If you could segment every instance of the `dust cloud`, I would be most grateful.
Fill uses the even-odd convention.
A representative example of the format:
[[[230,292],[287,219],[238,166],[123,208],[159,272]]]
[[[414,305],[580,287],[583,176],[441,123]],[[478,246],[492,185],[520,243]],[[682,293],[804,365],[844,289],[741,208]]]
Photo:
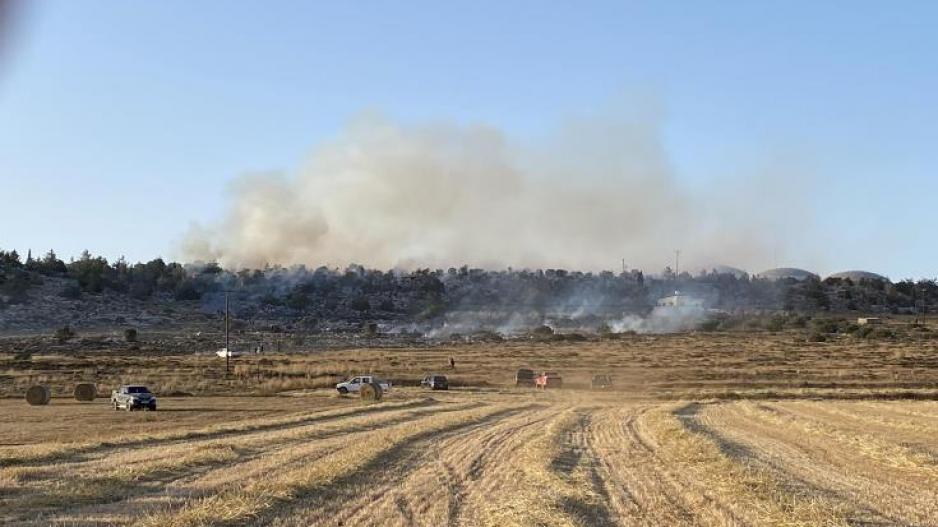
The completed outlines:
[[[674,250],[680,248],[686,259],[680,268],[697,271],[720,262],[749,269],[766,267],[787,248],[766,232],[776,232],[792,211],[783,203],[800,201],[790,188],[781,193],[774,180],[761,185],[758,174],[691,187],[674,174],[662,141],[661,119],[655,115],[636,114],[613,117],[587,118],[565,123],[551,136],[532,144],[515,141],[491,126],[447,124],[403,125],[373,114],[356,118],[332,140],[319,146],[296,172],[248,174],[231,182],[230,204],[224,217],[212,225],[192,225],[179,246],[184,259],[217,262],[229,268],[304,264],[342,266],[352,262],[375,268],[443,267],[463,264],[486,268],[564,268],[585,270],[618,269],[623,257],[629,267],[657,272],[673,262]]]

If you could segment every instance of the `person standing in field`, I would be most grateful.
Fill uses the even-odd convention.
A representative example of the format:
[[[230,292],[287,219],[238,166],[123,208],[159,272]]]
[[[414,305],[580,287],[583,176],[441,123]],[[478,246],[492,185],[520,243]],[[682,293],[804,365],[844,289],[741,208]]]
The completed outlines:
[[[450,366],[450,368],[454,370],[455,368],[455,361],[453,357],[451,356],[449,360]]]

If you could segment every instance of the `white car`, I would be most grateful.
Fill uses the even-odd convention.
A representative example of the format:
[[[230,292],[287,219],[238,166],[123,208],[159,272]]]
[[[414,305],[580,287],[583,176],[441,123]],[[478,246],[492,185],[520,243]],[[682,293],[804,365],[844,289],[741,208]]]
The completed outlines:
[[[359,375],[336,385],[336,390],[341,394],[355,393],[359,392],[363,384],[369,384],[373,382],[377,382],[385,393],[391,389],[391,383],[389,382],[370,375]]]

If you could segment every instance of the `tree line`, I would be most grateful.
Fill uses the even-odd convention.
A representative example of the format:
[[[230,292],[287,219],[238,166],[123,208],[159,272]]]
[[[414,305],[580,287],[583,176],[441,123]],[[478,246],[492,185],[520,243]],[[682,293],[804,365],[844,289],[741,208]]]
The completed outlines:
[[[52,249],[39,258],[0,249],[0,305],[28,301],[28,291],[51,278],[63,284],[57,294],[70,300],[107,291],[140,300],[156,296],[181,301],[199,300],[212,293],[232,291],[257,305],[297,313],[330,311],[341,308],[357,312],[379,311],[432,317],[449,310],[566,310],[572,313],[609,310],[640,311],[653,307],[657,299],[678,292],[703,299],[708,307],[727,310],[846,311],[912,312],[938,305],[938,288],[934,280],[905,280],[894,283],[885,280],[824,278],[770,280],[746,274],[721,273],[714,270],[676,274],[669,269],[654,277],[637,270],[585,272],[560,269],[482,270],[465,266],[445,269],[377,270],[353,264],[344,269],[268,266],[261,269],[227,270],[214,263],[190,263],[166,262],[161,258],[130,264],[123,257],[111,262],[87,251],[65,263]]]

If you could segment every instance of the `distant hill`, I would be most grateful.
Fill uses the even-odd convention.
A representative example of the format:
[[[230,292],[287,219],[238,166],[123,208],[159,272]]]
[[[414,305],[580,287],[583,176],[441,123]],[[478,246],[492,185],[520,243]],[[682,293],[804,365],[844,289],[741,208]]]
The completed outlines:
[[[300,328],[356,328],[371,321],[402,332],[440,324],[497,327],[561,319],[593,324],[630,315],[645,316],[661,298],[678,292],[698,299],[707,309],[741,313],[765,311],[895,313],[911,311],[914,297],[920,310],[923,290],[928,304],[938,306],[938,288],[933,281],[891,283],[885,279],[863,275],[832,276],[822,281],[810,273],[775,273],[752,276],[731,271],[675,275],[668,270],[654,278],[639,271],[593,273],[553,269],[495,271],[469,268],[421,269],[407,272],[374,270],[353,264],[344,269],[320,267],[313,270],[304,267],[225,270],[214,264],[183,264],[156,259],[145,263],[110,262],[87,253],[66,264],[51,251],[41,258],[24,260],[14,252],[0,251],[0,332],[43,331],[69,324],[84,327],[158,327],[216,325],[228,291],[232,312],[239,323],[260,326],[282,326]]]

